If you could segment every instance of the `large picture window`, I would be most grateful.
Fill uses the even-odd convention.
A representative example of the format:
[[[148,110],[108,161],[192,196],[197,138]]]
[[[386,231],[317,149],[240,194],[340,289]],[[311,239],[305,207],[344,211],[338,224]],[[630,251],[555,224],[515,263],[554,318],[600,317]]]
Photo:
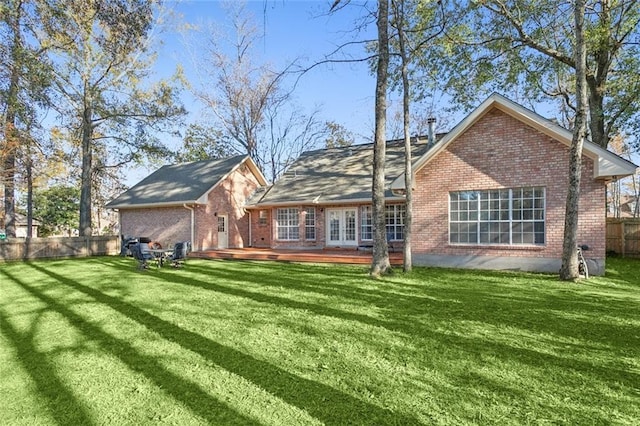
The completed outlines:
[[[280,240],[299,240],[300,235],[299,224],[299,212],[297,208],[279,208],[276,213],[277,237]]]
[[[454,244],[543,245],[545,241],[545,189],[541,187],[526,187],[522,188],[479,191],[450,192],[450,207],[449,226],[450,242]]]

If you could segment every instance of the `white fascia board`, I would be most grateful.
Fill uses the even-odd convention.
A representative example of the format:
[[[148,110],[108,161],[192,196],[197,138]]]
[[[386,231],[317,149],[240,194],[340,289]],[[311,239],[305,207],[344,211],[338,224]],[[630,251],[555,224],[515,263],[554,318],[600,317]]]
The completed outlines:
[[[194,200],[190,201],[173,202],[165,203],[155,203],[137,204],[133,205],[129,204],[123,204],[108,206],[107,209],[118,210],[140,209],[149,208],[158,208],[179,207],[183,207],[184,204],[190,205],[203,204],[207,204],[197,201],[199,200]]]
[[[308,206],[341,206],[339,205],[349,206],[353,204],[364,204],[373,202],[371,198],[364,198],[362,199],[336,200],[331,200],[320,202],[314,202],[314,200],[306,200],[259,204],[256,204],[244,206],[245,209],[264,209],[277,207]],[[395,196],[397,197],[385,197],[385,202],[396,202],[405,201],[405,197]]]
[[[494,107],[569,147],[572,141],[572,132],[526,108],[498,94],[493,94],[465,118],[427,152],[415,162],[413,169],[414,175],[432,159],[441,152],[452,142],[481,118]],[[583,147],[583,154],[590,158],[594,161],[594,179],[611,177],[621,177],[633,174],[638,166],[597,145],[587,141]],[[403,172],[391,184],[391,190],[405,189]]]

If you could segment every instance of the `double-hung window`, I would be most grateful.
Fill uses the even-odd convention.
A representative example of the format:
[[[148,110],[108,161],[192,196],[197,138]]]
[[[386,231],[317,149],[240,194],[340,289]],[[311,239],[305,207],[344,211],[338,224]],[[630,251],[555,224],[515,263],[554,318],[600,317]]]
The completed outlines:
[[[389,205],[385,206],[385,220],[386,236],[388,241],[400,241],[404,239],[404,221],[406,209],[405,205],[396,204],[398,205]],[[373,240],[373,225],[372,206],[368,205],[369,206],[362,206],[360,212],[360,230],[361,240],[366,241]]]
[[[404,239],[404,221],[406,209],[404,204],[396,204],[394,205],[387,205],[385,208],[385,213],[386,233],[388,241],[400,241]]]
[[[476,191],[450,192],[449,232],[450,242],[454,244],[520,245],[545,245],[545,189],[541,187],[525,187],[521,188]]]
[[[373,229],[372,210],[372,206],[368,205],[369,206],[362,206],[360,212],[361,230],[360,234],[361,236],[361,240],[368,241],[373,240]]]
[[[313,207],[307,207],[303,210],[305,210],[305,240],[316,240],[316,209]]]
[[[277,236],[278,240],[299,240],[300,235],[299,224],[299,213],[298,208],[279,208],[276,212]]]
[[[258,224],[261,225],[267,225],[268,221],[268,211],[266,210],[259,210],[259,217]]]

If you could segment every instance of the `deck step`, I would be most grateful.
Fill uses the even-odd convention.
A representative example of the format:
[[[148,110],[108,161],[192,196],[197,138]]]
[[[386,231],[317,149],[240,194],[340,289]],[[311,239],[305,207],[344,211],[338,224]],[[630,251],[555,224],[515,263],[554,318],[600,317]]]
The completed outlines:
[[[245,248],[241,249],[209,250],[190,253],[190,257],[206,259],[227,259],[250,260],[279,261],[321,263],[348,264],[371,264],[372,260],[371,252],[366,252],[350,250],[311,250],[305,251]],[[402,253],[389,253],[391,265],[402,265],[403,261],[402,257]]]

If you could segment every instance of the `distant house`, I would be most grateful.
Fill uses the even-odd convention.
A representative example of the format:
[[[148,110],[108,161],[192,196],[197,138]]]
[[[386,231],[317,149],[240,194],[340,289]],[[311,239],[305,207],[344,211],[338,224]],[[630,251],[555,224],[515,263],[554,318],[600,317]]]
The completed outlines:
[[[413,146],[414,217],[412,246],[414,265],[428,265],[558,272],[561,258],[571,132],[499,95],[492,95],[451,131],[430,144],[425,138],[416,140]],[[257,247],[307,249],[341,248],[357,250],[372,244],[373,228],[371,214],[372,144],[305,152],[274,185],[268,186],[249,158],[242,159],[243,167],[237,168],[240,158],[202,164],[202,171],[196,165],[165,166],[108,205],[120,209],[122,232],[135,235],[146,234],[154,239],[191,239],[197,249],[252,246]],[[588,254],[593,272],[603,272],[605,257],[605,186],[608,181],[635,173],[637,166],[591,143],[585,143],[583,154],[580,206],[579,242],[591,246]],[[386,173],[386,237],[392,246],[401,246],[404,238],[404,149],[401,143],[390,142],[387,146]],[[234,237],[226,241],[215,226],[235,229]],[[198,186],[193,195],[185,196],[191,185]],[[220,222],[215,220],[216,215],[229,218]],[[182,177],[168,187],[177,174]],[[191,238],[186,227],[192,226]]]
[[[27,216],[20,214],[16,214],[16,238],[27,238],[28,225]],[[37,238],[40,225],[41,225],[40,221],[36,220],[37,219],[32,219],[32,223],[31,228],[32,233],[31,238]]]
[[[608,213],[608,217],[615,218],[634,218],[638,217],[638,211],[640,211],[640,206],[638,203],[638,198],[634,196],[628,195],[621,195],[617,203],[613,202],[609,202],[608,205],[609,210]]]
[[[194,250],[204,250],[231,247],[244,247],[249,240],[249,221],[244,209],[247,200],[257,189],[267,184],[265,178],[252,160],[246,156],[237,156],[229,158],[163,166],[121,195],[107,204],[107,208],[119,211],[120,232],[124,235],[138,237],[147,237],[165,246],[170,246],[180,241],[191,241]]]
[[[15,215],[16,238],[26,238],[27,236],[28,225],[26,216],[17,212]],[[32,218],[32,238],[37,238],[40,225],[41,225],[40,221]],[[0,230],[4,231],[3,223],[4,225],[4,212],[0,212]]]

